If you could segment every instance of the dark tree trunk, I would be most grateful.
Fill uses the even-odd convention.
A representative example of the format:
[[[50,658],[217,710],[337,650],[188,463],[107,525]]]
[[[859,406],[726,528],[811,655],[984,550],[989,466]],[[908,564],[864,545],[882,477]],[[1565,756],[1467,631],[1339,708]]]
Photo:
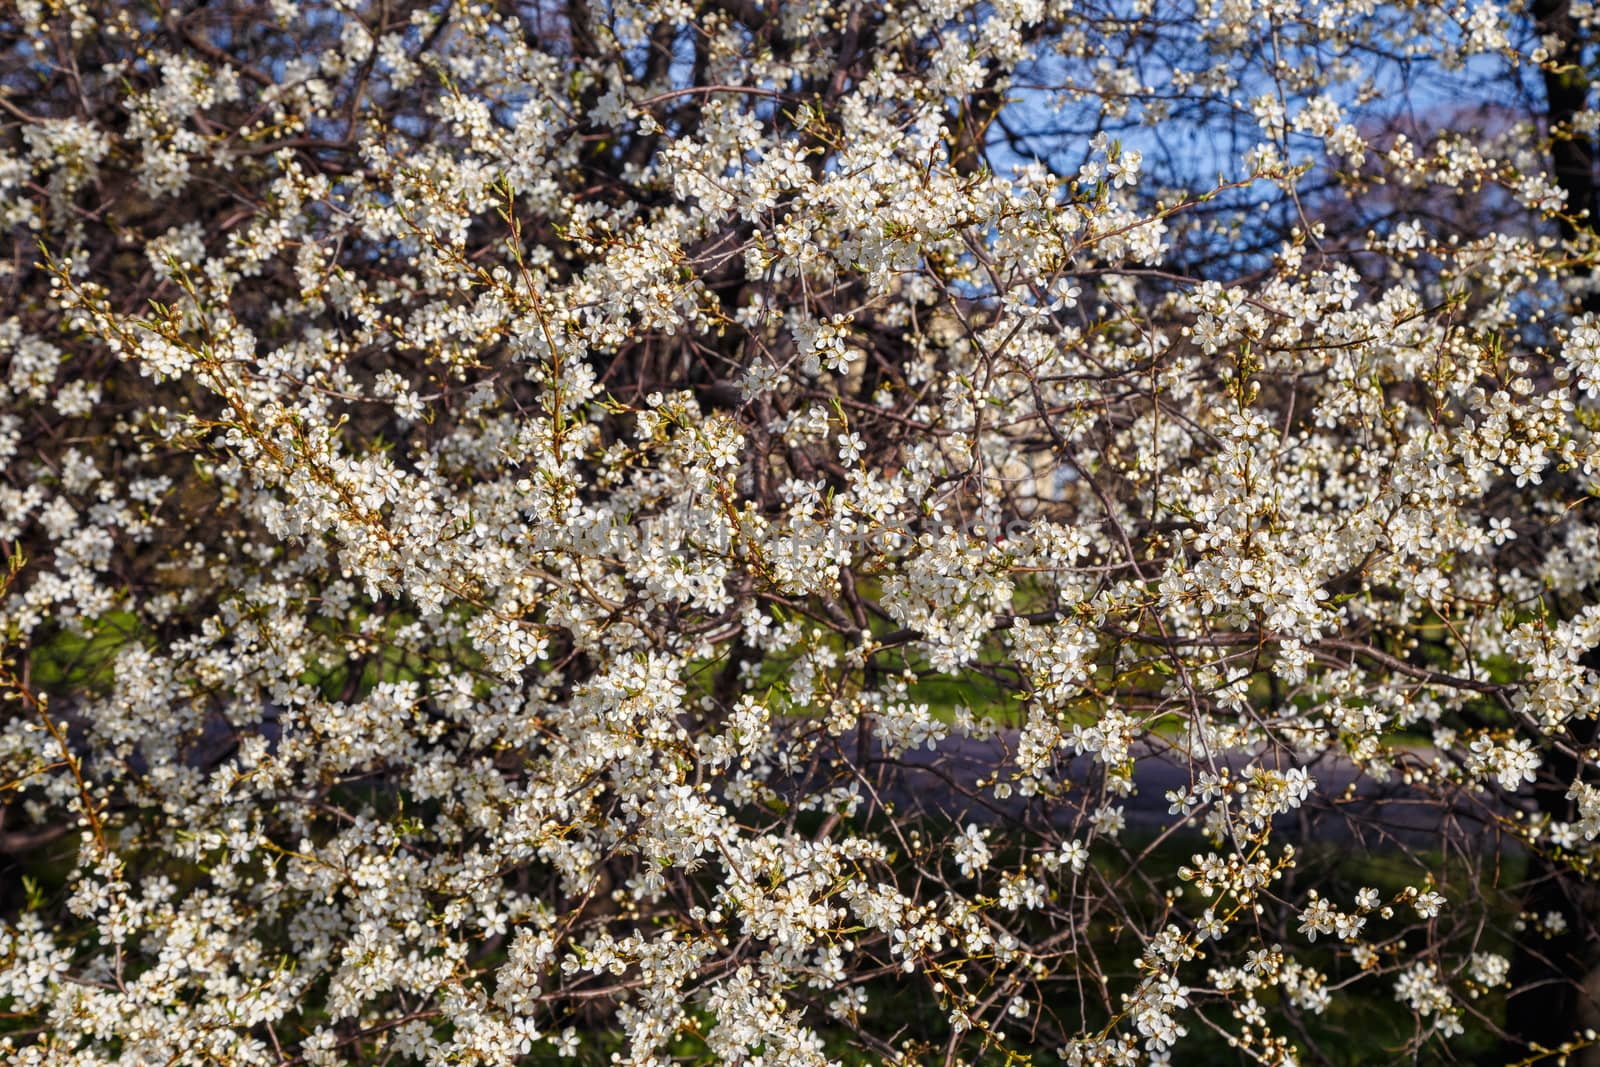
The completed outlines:
[[[1584,982],[1597,963],[1594,884],[1561,860],[1536,854],[1529,857],[1523,911],[1531,918],[1513,953],[1505,1025],[1507,1036],[1496,1063],[1524,1059],[1535,1048],[1551,1049],[1573,1038],[1593,1009]],[[1557,183],[1566,194],[1566,217],[1561,220],[1561,236],[1569,241],[1595,232],[1597,199],[1594,138],[1575,130],[1573,120],[1587,105],[1591,80],[1582,67],[1583,35],[1572,15],[1570,0],[1537,0],[1529,8],[1539,34],[1562,44],[1541,76],[1547,97],[1547,130],[1551,138],[1551,164]],[[1546,750],[1544,768],[1533,795],[1539,813],[1552,820],[1570,820],[1572,803],[1566,794],[1581,769],[1579,760],[1559,747]],[[1565,748],[1581,753],[1596,740],[1596,721],[1587,717],[1569,724]],[[1565,929],[1548,939],[1540,933],[1542,917],[1553,914],[1565,921]],[[1589,292],[1579,300],[1583,312],[1600,312],[1600,293]],[[1599,646],[1580,660],[1589,669],[1600,669]],[[1574,272],[1587,282],[1591,268],[1579,265]]]

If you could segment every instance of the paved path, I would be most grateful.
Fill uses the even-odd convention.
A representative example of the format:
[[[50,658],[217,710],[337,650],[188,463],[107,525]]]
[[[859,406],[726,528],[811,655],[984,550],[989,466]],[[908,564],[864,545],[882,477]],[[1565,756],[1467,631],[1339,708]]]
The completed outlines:
[[[1426,784],[1407,784],[1399,773],[1384,781],[1365,773],[1345,755],[1329,753],[1303,766],[1317,784],[1302,807],[1273,820],[1279,838],[1385,847],[1436,848],[1446,835],[1471,848],[1515,851],[1515,841],[1494,829],[1491,818],[1496,801]],[[1064,830],[1081,821],[1086,800],[1095,808],[1100,799],[1101,767],[1085,755],[1058,766],[1058,780],[1069,785],[1067,797],[1052,804],[1013,792],[1000,799],[988,783],[999,769],[1003,782],[1015,768],[1016,730],[1002,730],[988,740],[952,736],[933,750],[922,748],[890,760],[874,744],[857,763],[879,798],[901,813],[916,811],[938,819],[989,825],[1020,821],[1041,829],[1048,824]],[[1168,792],[1189,787],[1193,781],[1188,757],[1167,745],[1146,743],[1134,749],[1134,794],[1127,797],[1107,796],[1113,805],[1122,807],[1128,829],[1143,836],[1163,832],[1180,819],[1169,812]],[[1232,754],[1215,760],[1218,772],[1225,765],[1236,777],[1253,763],[1285,771],[1298,764],[1272,758]],[[1415,749],[1403,755],[1407,767],[1430,767],[1435,757],[1430,749]]]

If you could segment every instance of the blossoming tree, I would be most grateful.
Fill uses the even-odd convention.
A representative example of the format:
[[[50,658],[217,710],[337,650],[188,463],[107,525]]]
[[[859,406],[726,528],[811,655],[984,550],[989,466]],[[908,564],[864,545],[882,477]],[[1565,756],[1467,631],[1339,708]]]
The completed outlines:
[[[14,1064],[661,1063],[1365,1062],[1455,1056],[1531,1062],[1592,1043],[1597,774],[1600,349],[1592,5],[1576,2],[1010,0],[105,2],[20,0],[0,16],[0,208],[11,252],[0,265],[0,540],[11,557],[0,602],[0,1051]]]

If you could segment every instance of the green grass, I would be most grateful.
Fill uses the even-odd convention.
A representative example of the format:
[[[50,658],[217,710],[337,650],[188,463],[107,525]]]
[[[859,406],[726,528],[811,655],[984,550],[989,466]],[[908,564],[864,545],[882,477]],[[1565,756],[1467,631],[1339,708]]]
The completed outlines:
[[[113,611],[85,623],[80,629],[69,626],[48,627],[30,644],[28,673],[33,685],[48,692],[62,692],[78,689],[100,692],[109,688],[113,681],[114,662],[118,653],[128,645],[146,641],[148,637],[133,612]]]

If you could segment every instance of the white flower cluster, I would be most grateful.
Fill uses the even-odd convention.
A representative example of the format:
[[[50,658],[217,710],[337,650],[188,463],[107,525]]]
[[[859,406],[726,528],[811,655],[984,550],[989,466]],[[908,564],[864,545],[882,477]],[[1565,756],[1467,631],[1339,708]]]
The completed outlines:
[[[1021,0],[393,4],[318,0],[170,5],[24,0],[0,23],[0,288],[0,923],[0,1060],[25,1065],[733,1062],[785,1067],[1062,1057],[1067,1063],[1324,1062],[1340,997],[1418,1025],[1391,1058],[1425,1059],[1472,1026],[1522,1057],[1570,1037],[1526,1029],[1528,994],[1582,981],[1595,920],[1577,906],[1600,858],[1600,610],[1591,605],[1600,568],[1600,243],[1573,157],[1594,157],[1595,112],[1513,114],[1526,78],[1574,78],[1600,18],[1579,3],[1555,25],[1514,4],[1326,0],[1178,5]],[[1418,118],[1399,106],[1413,77],[1463,109]]]

